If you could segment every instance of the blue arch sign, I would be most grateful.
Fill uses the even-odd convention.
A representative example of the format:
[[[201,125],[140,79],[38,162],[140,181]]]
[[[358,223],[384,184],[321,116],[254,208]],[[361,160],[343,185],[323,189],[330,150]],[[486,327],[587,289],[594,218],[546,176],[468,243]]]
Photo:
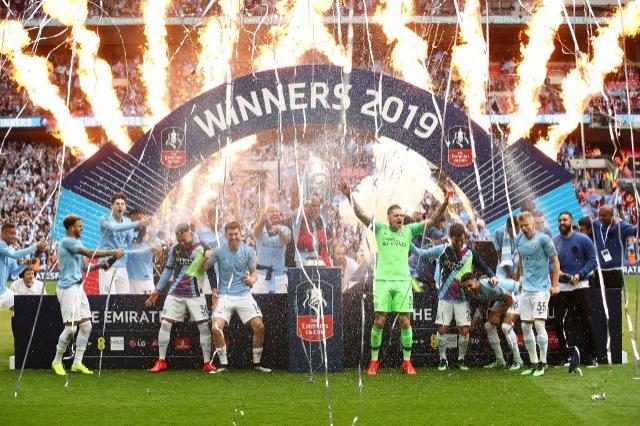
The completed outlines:
[[[345,86],[341,68],[316,64],[271,70],[239,77],[228,86],[223,84],[190,100],[173,111],[135,143],[127,154],[108,144],[79,166],[63,180],[56,222],[56,239],[62,236],[61,218],[70,213],[80,214],[85,222],[84,243],[93,246],[99,245],[98,218],[109,212],[110,195],[118,190],[127,194],[129,206],[155,212],[175,184],[194,167],[228,143],[261,131],[306,123],[338,127],[345,116],[347,126],[375,132],[407,146],[437,166],[462,189],[492,230],[504,223],[510,207],[514,210],[525,200],[532,200],[553,222],[560,211],[569,210],[578,218],[582,215],[571,184],[573,176],[541,153],[527,141],[522,140],[504,150],[490,140],[490,136],[459,109],[430,93],[396,78],[367,70],[353,69]]]

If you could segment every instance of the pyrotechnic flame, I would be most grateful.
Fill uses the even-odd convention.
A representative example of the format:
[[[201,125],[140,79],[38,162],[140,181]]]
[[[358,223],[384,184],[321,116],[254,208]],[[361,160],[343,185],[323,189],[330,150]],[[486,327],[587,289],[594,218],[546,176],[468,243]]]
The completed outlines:
[[[391,53],[391,65],[394,71],[400,75],[405,80],[412,84],[425,90],[432,90],[432,82],[425,61],[428,55],[428,43],[419,36],[407,26],[408,17],[413,15],[413,0],[382,0],[380,5],[376,8],[373,21],[382,25],[382,29],[387,37],[387,44],[394,44]]]
[[[230,178],[229,173],[232,169],[240,154],[251,148],[257,142],[257,138],[253,135],[229,144],[214,154],[199,166],[194,168],[180,180],[179,184],[165,199],[158,212],[173,211],[176,207],[189,212],[191,218],[202,218],[206,212],[212,205],[213,199],[217,203],[222,201],[217,199],[222,192],[222,187],[226,179]]]
[[[593,58],[589,61],[587,56],[583,54],[578,58],[577,65],[563,80],[561,96],[566,113],[562,115],[558,124],[550,127],[547,139],[538,141],[536,146],[549,157],[555,159],[560,145],[568,134],[580,123],[583,112],[593,96],[603,92],[604,86],[604,79],[607,74],[616,70],[623,62],[624,52],[620,45],[621,36],[635,36],[640,30],[640,0],[634,0],[616,11],[607,25],[598,29],[596,36],[592,37]]]
[[[274,40],[273,45],[265,44],[260,49],[260,55],[256,60],[256,64],[259,70],[270,69],[280,67],[295,66],[300,58],[308,51],[315,50],[325,55],[332,64],[349,69],[351,64],[347,57],[344,47],[336,41],[324,24],[324,15],[332,6],[332,0],[296,0],[292,2],[285,0],[280,0],[275,7],[278,15],[283,16],[283,25],[272,27],[270,31]]]
[[[480,5],[478,0],[466,0],[464,10],[459,14],[458,19],[460,26],[460,43],[453,47],[452,54],[452,65],[463,84],[462,90],[465,104],[471,119],[488,132],[490,126],[489,118],[485,115],[487,98],[486,93],[486,87],[488,80],[489,59],[487,53],[487,46],[483,35],[480,17]]]
[[[230,79],[231,69],[230,64],[234,48],[238,38],[238,24],[240,9],[240,0],[221,0],[220,4],[223,11],[223,16],[219,17],[215,16],[208,19],[205,28],[200,34],[199,39],[199,43],[202,49],[199,57],[197,70],[202,74],[202,83],[201,92],[209,90]]]
[[[209,18],[204,29],[200,34],[199,41],[202,50],[199,57],[197,70],[202,74],[202,81],[201,92],[209,90],[231,79],[231,61],[236,43],[238,39],[240,6],[240,0],[222,0],[220,4],[224,16]],[[239,153],[245,151],[255,144],[258,139],[253,135],[225,147],[220,151],[212,156],[202,165],[202,169],[196,169],[184,178],[186,191],[182,191],[179,203],[182,204],[191,202],[189,194],[192,190],[191,186],[194,181],[193,175],[203,176],[203,181],[199,182],[201,190],[196,202],[195,206],[191,205],[194,216],[201,217],[211,202],[220,192],[220,187],[225,178],[225,171],[224,162],[230,165],[236,160]]]
[[[12,62],[14,70],[12,76],[17,83],[26,90],[33,104],[49,111],[55,119],[60,138],[64,144],[69,146],[88,157],[97,151],[97,147],[89,142],[87,134],[82,123],[72,118],[71,114],[64,101],[60,96],[58,87],[50,81],[49,70],[49,64],[45,58],[24,54],[23,50],[31,41],[27,32],[19,22],[7,20],[0,23],[0,52]]]
[[[257,139],[254,135],[241,139],[225,147],[220,151],[209,158],[208,164],[202,166],[206,168],[206,186],[209,190],[202,191],[193,207],[193,211],[196,217],[201,217],[210,206],[215,197],[222,192],[222,185],[225,179],[229,177],[229,171],[233,169],[233,164],[237,161],[240,154],[250,149],[256,143]]]
[[[87,97],[95,116],[102,124],[108,138],[123,151],[127,151],[131,145],[131,141],[123,124],[123,115],[120,108],[120,103],[113,88],[111,68],[107,62],[97,57],[100,40],[97,34],[87,29],[85,23],[88,14],[87,0],[43,0],[42,5],[44,11],[50,16],[59,20],[63,24],[71,27],[78,57],[78,74],[81,88]]]
[[[170,112],[167,93],[167,79],[169,62],[167,51],[166,11],[171,0],[148,0],[141,6],[145,25],[144,30],[147,41],[147,47],[143,57],[143,62],[140,66],[142,81],[146,88],[146,102],[151,114],[152,124],[156,123]]]
[[[554,48],[554,37],[563,19],[562,14],[562,2],[555,0],[542,0],[539,4],[527,27],[526,32],[529,44],[521,46],[522,60],[518,65],[516,70],[519,80],[514,92],[514,98],[516,106],[516,111],[510,118],[508,143],[511,144],[526,136],[534,124],[540,107],[539,91],[545,80],[547,73],[546,67]]]

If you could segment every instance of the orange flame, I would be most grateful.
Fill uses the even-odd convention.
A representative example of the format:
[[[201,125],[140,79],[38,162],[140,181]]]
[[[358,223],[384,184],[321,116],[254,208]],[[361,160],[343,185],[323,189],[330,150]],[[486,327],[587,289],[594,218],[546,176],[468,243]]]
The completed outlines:
[[[233,54],[233,50],[238,38],[238,24],[240,8],[240,0],[222,0],[220,4],[224,13],[224,17],[212,17],[208,19],[204,29],[199,36],[199,40],[202,50],[199,57],[197,69],[202,73],[202,85],[201,92],[209,90],[231,78],[230,62]]]
[[[562,115],[559,123],[549,128],[547,139],[538,141],[537,147],[549,157],[555,159],[559,148],[565,138],[580,122],[584,111],[592,97],[602,92],[604,88],[604,79],[607,74],[614,71],[622,65],[624,57],[624,53],[620,45],[621,36],[634,36],[640,32],[640,0],[634,0],[615,12],[607,26],[599,28],[596,36],[592,37],[593,56],[590,62],[585,54],[578,58],[577,66],[563,79],[561,96],[566,113]]]
[[[478,0],[466,0],[464,10],[459,14],[460,32],[460,43],[453,47],[452,54],[452,65],[463,84],[463,94],[466,107],[472,120],[488,131],[490,127],[489,119],[485,114],[486,103],[487,99],[486,90],[488,79],[489,58],[487,52],[487,46],[483,35],[480,17],[480,5]]]
[[[142,6],[143,15],[145,26],[144,30],[147,41],[147,48],[143,57],[143,62],[140,66],[142,80],[146,88],[146,100],[151,113],[152,124],[156,123],[170,112],[167,94],[167,79],[169,62],[167,51],[166,11],[171,0],[147,0]]]
[[[540,104],[538,95],[540,88],[543,84],[547,74],[546,67],[554,48],[554,37],[563,19],[562,12],[563,5],[559,0],[541,0],[526,30],[529,41],[526,46],[520,46],[523,59],[518,65],[516,70],[519,80],[514,92],[514,98],[516,106],[516,111],[510,118],[508,143],[511,144],[526,136],[535,123]]]
[[[57,132],[62,142],[76,150],[87,158],[97,151],[97,146],[90,143],[85,129],[81,122],[72,118],[71,114],[64,101],[60,96],[58,87],[50,82],[49,69],[49,64],[45,58],[24,54],[23,50],[31,41],[27,32],[19,22],[10,20],[0,22],[0,52],[4,55],[13,63],[14,69],[12,76],[17,83],[26,90],[31,100],[35,105],[47,110],[51,113],[56,120]]]
[[[426,90],[432,90],[431,78],[425,63],[428,53],[428,43],[419,36],[407,26],[407,17],[413,15],[413,0],[382,0],[380,5],[376,8],[373,21],[382,25],[382,29],[387,37],[387,44],[394,44],[391,53],[391,66],[405,80],[414,85]]]
[[[127,151],[132,144],[123,122],[123,116],[117,96],[112,84],[112,74],[111,69],[107,62],[97,57],[100,40],[97,34],[87,29],[85,23],[88,13],[87,0],[43,0],[42,5],[44,12],[66,25],[72,27],[72,32],[78,56],[78,73],[80,85],[88,100],[96,117],[102,124],[109,139],[123,151]]]
[[[332,6],[332,0],[295,0],[291,2],[284,0],[280,0],[276,6],[277,14],[284,17],[282,25],[272,27],[270,31],[274,40],[273,45],[263,45],[260,49],[260,54],[256,61],[257,67],[262,70],[280,67],[295,66],[300,58],[308,51],[315,50],[326,56],[332,64],[349,68],[351,64],[343,46],[337,42],[324,24],[324,15]]]

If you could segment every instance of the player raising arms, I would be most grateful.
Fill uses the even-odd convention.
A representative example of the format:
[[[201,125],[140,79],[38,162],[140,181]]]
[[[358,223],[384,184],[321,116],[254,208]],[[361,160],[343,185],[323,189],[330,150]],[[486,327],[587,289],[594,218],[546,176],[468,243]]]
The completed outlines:
[[[530,212],[524,212],[517,216],[521,232],[516,241],[519,258],[519,274],[523,289],[519,302],[519,307],[525,345],[530,357],[530,366],[520,374],[525,375],[541,376],[545,373],[547,366],[547,357],[548,337],[545,325],[548,309],[550,294],[555,295],[559,292],[559,285],[560,265],[556,250],[550,237],[543,233],[535,230],[534,218]],[[548,271],[549,262],[551,262],[553,269],[551,282]],[[540,350],[540,361],[537,356],[536,342]],[[533,328],[535,324],[537,336],[534,336]]]
[[[154,305],[161,292],[167,284],[172,275],[174,278],[165,300],[161,316],[161,324],[158,337],[159,351],[159,358],[148,372],[155,373],[167,370],[166,354],[170,339],[170,334],[173,323],[177,321],[182,321],[188,310],[192,320],[196,322],[200,336],[200,343],[203,354],[203,364],[202,371],[209,372],[214,371],[215,367],[211,362],[211,334],[208,323],[209,319],[207,304],[202,289],[204,275],[200,278],[197,273],[198,259],[202,261],[204,254],[208,247],[194,238],[194,226],[187,223],[182,223],[177,226],[175,231],[177,242],[171,247],[167,263],[154,291],[145,302],[145,306],[150,307]]]
[[[404,225],[404,216],[400,207],[394,204],[388,208],[387,213],[388,225],[383,223],[375,222],[374,229],[378,250],[377,261],[373,291],[374,303],[374,324],[371,331],[371,359],[367,374],[375,375],[379,366],[379,352],[382,341],[382,334],[388,313],[398,313],[398,321],[401,329],[400,336],[403,353],[403,360],[402,367],[406,374],[415,375],[416,373],[411,361],[411,354],[413,337],[409,314],[413,312],[413,297],[408,262],[408,255],[413,237],[423,232],[425,228],[431,227],[444,212],[448,204],[451,193],[447,192],[444,201],[436,213],[431,217],[422,222]],[[341,182],[338,188],[350,201],[358,218],[367,228],[371,224],[371,219],[351,196],[351,191],[347,183]]]
[[[484,326],[488,337],[489,342],[494,352],[496,360],[492,363],[484,367],[487,368],[506,367],[506,365],[500,344],[500,339],[496,328],[503,316],[512,308],[514,301],[514,296],[520,293],[520,285],[518,281],[502,277],[498,277],[496,286],[492,285],[489,279],[483,278],[479,280],[471,273],[466,273],[461,279],[465,292],[479,302],[483,304],[491,305],[487,321]]]
[[[76,331],[79,330],[76,342],[75,356],[71,371],[86,374],[94,374],[82,362],[83,356],[87,346],[92,327],[90,306],[82,285],[83,281],[82,274],[84,266],[84,257],[94,258],[112,256],[102,263],[87,265],[86,271],[101,269],[105,270],[112,266],[115,261],[123,257],[124,253],[123,249],[99,250],[92,250],[84,247],[79,239],[83,230],[83,223],[79,216],[71,214],[63,218],[63,225],[67,234],[58,242],[57,251],[60,269],[56,292],[61,311],[61,315],[65,326],[59,337],[56,349],[56,354],[51,366],[57,375],[66,375],[62,362],[62,358]]]

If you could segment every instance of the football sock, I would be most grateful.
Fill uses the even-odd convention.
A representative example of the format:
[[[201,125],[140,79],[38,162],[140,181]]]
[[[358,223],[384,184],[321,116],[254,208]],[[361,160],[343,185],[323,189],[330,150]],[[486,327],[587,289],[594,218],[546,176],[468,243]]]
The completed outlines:
[[[446,359],[446,354],[447,344],[445,336],[439,333],[437,333],[438,350],[439,352],[440,359]]]
[[[162,320],[158,337],[159,353],[159,359],[165,360],[168,346],[170,341],[170,332],[173,325],[167,321]]]
[[[212,338],[210,328],[208,322],[198,323],[198,327],[200,336],[200,345],[202,350],[204,363],[208,363],[211,359],[211,348]]]
[[[405,329],[401,329],[400,338],[403,351],[403,360],[410,360],[412,347],[413,337],[412,329],[413,328],[409,327]]]
[[[381,346],[383,330],[379,328],[374,325],[371,330],[370,342],[371,348],[371,360],[373,361],[378,360],[379,352]]]
[[[57,364],[62,362],[62,358],[66,350],[68,345],[72,338],[75,331],[75,329],[70,326],[65,326],[59,337],[58,342],[56,348],[56,354],[53,363]]]
[[[524,323],[523,321],[522,326],[525,347],[529,354],[531,364],[535,364],[539,363],[538,358],[536,344],[533,329],[533,325],[530,323]]]
[[[227,355],[227,349],[226,345],[217,349],[219,360],[222,366],[226,366],[228,364]]]
[[[466,335],[460,335],[458,341],[458,345],[459,353],[458,358],[459,360],[463,360],[465,358],[468,347],[469,341],[469,336],[468,334]]]
[[[79,325],[79,329],[78,334],[76,340],[76,350],[73,365],[78,365],[82,363],[83,356],[86,350],[92,327],[91,321],[87,321]]]
[[[259,347],[255,348],[255,346],[252,350],[253,360],[253,364],[260,364],[261,360],[262,353],[263,351],[263,347]]]
[[[489,322],[486,322],[484,326],[487,333],[488,338],[490,345],[494,352],[496,360],[504,360],[504,359],[497,330],[495,326]]]
[[[513,354],[514,360],[518,362],[522,362],[517,337],[513,329],[513,325],[506,323],[502,323],[502,330]]]
[[[536,341],[538,346],[540,350],[540,362],[547,364],[547,361],[548,335],[545,326],[545,320],[535,320],[534,323],[536,331]]]

